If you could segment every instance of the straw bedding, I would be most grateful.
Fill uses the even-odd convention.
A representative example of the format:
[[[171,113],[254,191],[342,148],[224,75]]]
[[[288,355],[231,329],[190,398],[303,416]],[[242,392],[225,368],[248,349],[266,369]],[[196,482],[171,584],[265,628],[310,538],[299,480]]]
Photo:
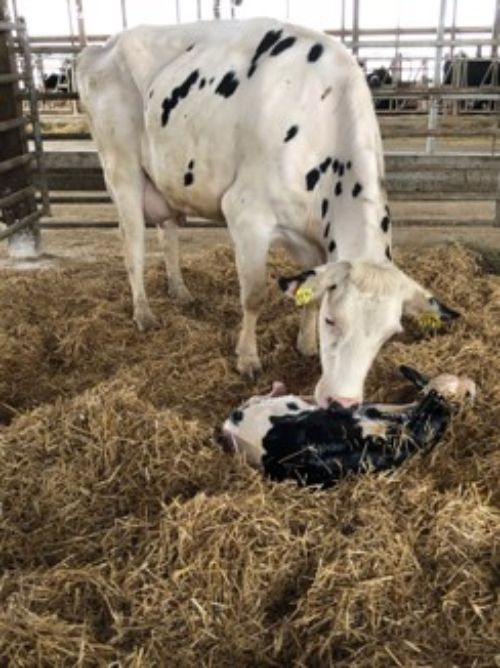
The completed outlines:
[[[238,291],[231,252],[215,247],[187,264],[185,277],[198,302],[179,307],[165,295],[164,272],[159,264],[147,271],[148,291],[163,328],[143,335],[131,327],[129,290],[120,257],[101,264],[74,264],[34,274],[3,273],[0,280],[0,465],[2,473],[0,531],[0,664],[16,666],[340,666],[491,666],[499,663],[499,435],[498,279],[486,273],[474,255],[456,246],[397,255],[398,262],[464,315],[449,331],[425,338],[411,326],[382,350],[368,379],[367,397],[380,400],[404,399],[406,390],[395,369],[399,363],[413,364],[429,375],[442,370],[472,375],[481,389],[476,404],[455,418],[451,431],[430,458],[417,458],[394,475],[347,479],[326,493],[297,488],[292,484],[270,484],[239,460],[223,454],[214,443],[213,430],[240,400],[281,378],[296,392],[310,392],[319,373],[318,361],[300,358],[293,346],[299,314],[272,286],[259,329],[265,372],[255,383],[240,379],[234,369],[233,349],[239,320]],[[277,274],[285,265],[280,255],[273,257],[271,271]]]

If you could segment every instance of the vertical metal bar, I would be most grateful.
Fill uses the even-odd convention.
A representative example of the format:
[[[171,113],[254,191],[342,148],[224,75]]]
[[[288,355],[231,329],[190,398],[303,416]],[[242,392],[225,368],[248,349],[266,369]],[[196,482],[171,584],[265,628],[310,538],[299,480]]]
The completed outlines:
[[[33,138],[39,177],[39,187],[42,199],[42,209],[44,215],[50,215],[50,203],[44,157],[41,128],[39,120],[37,98],[33,78],[30,47],[26,29],[26,24],[24,18],[19,18],[18,23],[19,27],[17,33],[22,52],[24,63],[24,68],[25,84],[28,95],[31,121],[33,129]]]
[[[83,0],[75,0],[76,11],[78,30],[79,39],[80,47],[82,48],[87,45],[87,40],[85,28],[85,23],[83,9]]]
[[[358,43],[359,41],[359,6],[360,0],[353,0],[353,23],[352,38],[354,46],[352,47],[352,51],[354,55],[358,55],[359,51]]]
[[[500,0],[496,0],[495,7],[495,15],[494,19],[492,35],[493,43],[491,49],[491,57],[496,58],[498,54],[498,49],[500,38]]]
[[[75,43],[75,33],[74,28],[73,17],[71,7],[71,0],[66,0],[67,8],[67,12],[68,24],[70,36],[70,40],[72,47]]]
[[[121,7],[122,27],[123,29],[127,29],[128,25],[127,14],[126,4],[126,0],[121,0]]]
[[[441,80],[441,73],[443,46],[445,17],[447,0],[440,0],[440,10],[438,27],[437,27],[435,60],[434,69],[434,79],[433,83],[434,87],[439,87]],[[438,110],[438,98],[433,96],[430,103],[428,122],[428,129],[433,130],[437,128]],[[435,146],[435,137],[427,137],[426,144],[426,153],[433,153]]]
[[[458,0],[453,0],[452,11],[452,21],[450,39],[451,39],[450,52],[450,58],[453,62],[454,51],[455,47],[454,42],[456,38],[456,26],[457,8]]]
[[[341,42],[344,43],[345,41],[345,0],[341,0]]]

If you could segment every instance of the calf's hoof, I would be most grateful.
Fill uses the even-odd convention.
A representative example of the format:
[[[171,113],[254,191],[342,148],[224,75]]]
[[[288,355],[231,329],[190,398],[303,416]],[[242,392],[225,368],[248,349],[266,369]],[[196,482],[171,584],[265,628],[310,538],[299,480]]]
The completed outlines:
[[[261,370],[261,364],[259,359],[257,355],[242,355],[238,357],[237,364],[237,369],[240,374],[247,377],[252,380],[256,377]]]

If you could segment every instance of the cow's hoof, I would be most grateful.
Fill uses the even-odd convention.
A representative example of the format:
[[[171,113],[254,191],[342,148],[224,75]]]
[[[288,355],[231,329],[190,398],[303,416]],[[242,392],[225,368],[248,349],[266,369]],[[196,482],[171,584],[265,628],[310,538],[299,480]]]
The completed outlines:
[[[189,304],[194,302],[194,298],[186,286],[183,285],[174,287],[170,286],[168,292],[170,297],[174,300],[182,304]]]
[[[143,332],[151,329],[155,329],[159,327],[159,323],[149,309],[142,309],[134,313],[134,321],[139,331]]]
[[[256,356],[252,356],[240,356],[237,361],[237,369],[240,374],[247,377],[252,380],[256,379],[255,378],[261,370],[261,364],[259,358]]]

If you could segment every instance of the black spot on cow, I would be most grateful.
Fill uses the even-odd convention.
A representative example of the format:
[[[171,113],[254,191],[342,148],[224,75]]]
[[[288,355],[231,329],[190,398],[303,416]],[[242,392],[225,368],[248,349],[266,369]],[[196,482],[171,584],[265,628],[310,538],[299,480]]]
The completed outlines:
[[[331,159],[332,158],[328,157],[321,163],[320,164],[320,169],[322,173],[325,173],[331,163]]]
[[[243,420],[244,416],[243,410],[237,409],[230,414],[230,420],[233,424],[238,425]]]
[[[335,189],[335,195],[338,196],[342,194],[342,184],[339,180],[336,184]]]
[[[162,105],[163,111],[161,119],[161,124],[163,128],[169,121],[170,114],[180,101],[188,96],[190,90],[196,83],[199,77],[199,70],[193,70],[180,86],[175,87],[172,91],[170,97],[164,98]]]
[[[321,214],[323,218],[325,217],[328,211],[329,204],[328,199],[327,200],[326,198],[322,200],[321,210]]]
[[[286,143],[295,137],[298,132],[298,126],[296,125],[292,125],[287,131],[287,133],[284,139],[284,143]]]
[[[332,164],[332,168],[334,173],[337,173],[339,166],[339,161],[336,159],[335,159]]]
[[[287,402],[286,406],[289,410],[296,411],[300,410],[299,406],[294,402]]]
[[[195,44],[194,43],[190,45],[186,48],[186,52],[188,52],[192,50],[194,48]]]
[[[384,216],[381,221],[381,227],[384,233],[387,233],[389,229],[390,225],[390,220],[389,216]]]
[[[388,260],[392,261],[392,255],[391,250],[389,246],[387,246],[385,250],[385,254]]]
[[[287,37],[277,43],[271,51],[269,56],[276,56],[280,54],[289,48],[291,48],[296,41],[296,37]]]
[[[193,158],[188,164],[188,170],[192,171],[194,167],[194,163],[195,165]]]
[[[329,221],[325,227],[324,232],[324,238],[328,238],[330,231],[331,224]]]
[[[200,89],[203,89],[205,87],[206,83],[206,79],[204,78],[203,77],[200,81],[199,86]]]
[[[318,43],[316,43],[316,44],[312,46],[308,53],[307,60],[310,62],[314,62],[318,60],[321,56],[323,52],[324,48],[322,44]]]
[[[226,73],[220,82],[215,91],[218,94],[228,99],[236,90],[239,84],[239,80],[237,79],[234,70]]]
[[[352,196],[355,198],[359,195],[362,190],[362,185],[358,182],[356,182],[352,190]]]
[[[344,163],[340,162],[339,161],[339,166],[338,171],[340,179],[341,178],[344,176],[344,171],[345,171],[344,167]]]
[[[215,77],[211,77],[209,80],[209,85],[212,85],[214,83],[215,79]]]
[[[194,177],[193,173],[189,171],[184,174],[184,184],[187,188],[188,187],[192,185],[194,181]]]
[[[321,96],[321,100],[324,100],[332,91],[332,87],[330,86],[328,86],[323,92]]]
[[[346,167],[347,169],[351,169],[352,165],[352,163],[350,160],[346,162]]]
[[[333,239],[332,242],[331,240],[328,246],[328,249],[329,253],[333,253],[335,251],[336,247],[336,243]]]
[[[320,178],[320,171],[316,168],[312,168],[306,175],[306,187],[308,191],[313,190],[317,184]]]
[[[275,31],[271,30],[266,33],[257,47],[251,60],[250,67],[247,74],[249,78],[253,75],[256,70],[258,62],[261,56],[272,48],[280,39],[282,35],[282,30]]]
[[[388,205],[386,203],[385,208],[386,215],[390,217],[390,210]]]

